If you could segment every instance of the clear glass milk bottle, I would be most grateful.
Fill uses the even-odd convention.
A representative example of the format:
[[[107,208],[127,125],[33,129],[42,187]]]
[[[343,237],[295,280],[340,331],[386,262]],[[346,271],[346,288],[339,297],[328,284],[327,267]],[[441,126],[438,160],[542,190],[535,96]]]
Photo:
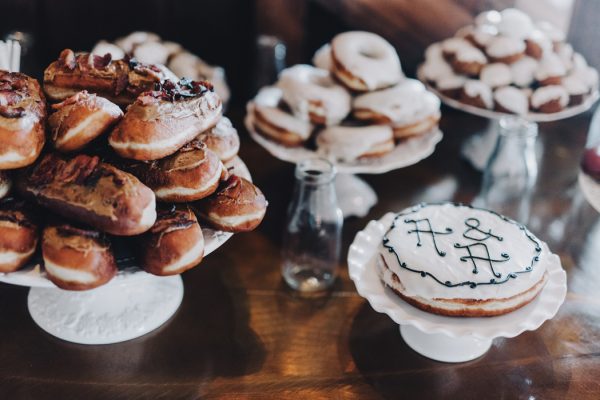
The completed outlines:
[[[340,253],[343,216],[338,204],[334,186],[335,168],[330,162],[324,159],[315,158],[303,161],[296,165],[295,175],[296,181],[292,200],[288,210],[286,229],[284,233],[282,255],[283,259],[282,272],[285,281],[294,289],[307,292],[323,290],[330,286],[335,280]]]

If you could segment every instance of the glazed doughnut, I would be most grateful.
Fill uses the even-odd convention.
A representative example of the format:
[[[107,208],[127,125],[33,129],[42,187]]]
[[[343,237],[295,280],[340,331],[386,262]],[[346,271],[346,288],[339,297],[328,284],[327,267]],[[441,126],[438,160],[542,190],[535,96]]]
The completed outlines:
[[[46,103],[39,84],[36,80],[24,74],[4,71],[0,70],[0,170],[20,168],[32,164],[38,157],[45,143]]]
[[[471,45],[458,47],[450,60],[452,67],[456,73],[471,76],[477,76],[487,62],[485,54],[481,50]]]
[[[249,110],[253,115],[253,124],[257,132],[267,138],[289,147],[300,146],[310,138],[314,128],[310,122],[299,119],[279,108],[280,101],[282,96],[281,90],[273,87],[265,87],[260,90]]]
[[[353,90],[361,92],[385,88],[397,84],[403,77],[399,58],[393,46],[383,38],[373,33],[360,31],[353,31],[339,34],[331,41],[332,72],[344,85]]]
[[[530,36],[534,29],[534,25],[530,17],[524,12],[514,8],[506,8],[499,13],[501,17],[499,22],[496,26],[500,35],[522,40]]]
[[[199,215],[217,229],[229,232],[244,232],[253,230],[259,225],[265,214],[268,203],[260,189],[249,181],[236,175],[231,175],[221,186],[217,192],[211,196],[199,202],[197,207]]]
[[[71,49],[64,49],[58,59],[49,65],[44,72],[44,91],[49,99],[53,101],[62,101],[82,90],[97,94],[117,104],[122,106],[131,104],[140,93],[153,89],[154,85],[165,81],[178,79],[172,72],[162,65],[147,65],[132,59],[128,61],[124,60],[113,60],[109,52],[103,56],[87,53],[81,53],[75,54]]]
[[[143,233],[154,224],[156,217],[155,194],[134,176],[120,170],[109,164],[102,163],[97,156],[79,155],[67,161],[55,154],[48,154],[34,166],[23,172],[16,184],[21,193],[33,199],[41,205],[68,219],[87,224],[101,231],[116,235],[128,236]]]
[[[137,46],[144,43],[151,42],[156,42],[160,41],[160,37],[156,34],[151,32],[141,31],[136,31],[131,33],[124,37],[118,38],[114,43],[127,53],[131,54],[135,48]]]
[[[354,99],[353,108],[353,114],[357,119],[386,124],[391,124],[396,140],[425,133],[431,131],[438,123],[441,116],[439,99],[432,93],[427,91],[419,81],[411,79],[407,79],[391,88],[361,95]]]
[[[199,82],[182,79],[177,83],[167,81],[155,90],[143,93],[136,100],[127,110],[123,118],[109,136],[109,144],[121,157],[139,160],[155,160],[171,155],[202,132],[214,126],[221,117],[222,106],[220,98],[214,92],[212,85],[207,82]]]
[[[497,111],[514,114],[523,115],[527,113],[529,109],[529,101],[526,94],[520,89],[510,86],[505,86],[495,90],[494,95],[495,107]]]
[[[67,290],[89,290],[105,284],[113,278],[117,271],[116,262],[107,239],[98,231],[78,228],[67,224],[47,226],[44,230],[41,245],[45,271],[49,279],[58,287]]]
[[[10,177],[6,171],[0,171],[0,199],[4,198],[9,192],[12,186],[12,181]]]
[[[159,210],[157,220],[153,227],[146,233],[139,238],[142,250],[140,257],[140,265],[145,271],[155,275],[164,276],[179,274],[198,265],[203,259],[205,247],[203,233],[194,213],[187,206],[181,209],[171,208],[167,210]]]
[[[221,161],[226,162],[234,158],[238,153],[240,145],[240,139],[236,129],[233,126],[229,118],[223,116],[214,127],[200,134],[197,138],[198,140],[206,145],[208,149],[217,154]]]
[[[520,87],[528,87],[532,84],[535,79],[535,72],[538,67],[538,62],[531,57],[526,56],[510,65],[512,79],[514,84]]]
[[[386,125],[372,125],[361,127],[339,126],[329,127],[321,131],[318,135],[316,140],[318,148],[318,151],[329,157],[343,161],[353,161],[360,158],[365,158],[385,155],[394,148],[394,136],[392,128]]]
[[[441,48],[442,54],[446,61],[450,62],[454,59],[456,52],[457,52],[465,48],[473,48],[472,44],[464,38],[458,37],[454,37],[444,40],[441,44]]]
[[[501,63],[494,63],[486,65],[482,68],[480,74],[479,79],[484,83],[486,83],[489,87],[493,88],[510,85],[512,82],[512,75],[510,67],[508,65]]]
[[[463,76],[451,74],[452,75],[448,75],[440,77],[435,83],[436,88],[444,95],[453,98],[458,98],[467,79]]]
[[[182,147],[177,153],[157,161],[132,163],[124,166],[124,169],[136,176],[146,185],[152,189],[159,200],[166,202],[187,202],[201,199],[215,192],[221,178],[226,172],[218,156],[197,139]]]
[[[312,61],[314,65],[318,68],[330,71],[332,70],[333,63],[331,57],[331,45],[328,43],[326,43],[316,51],[313,57]]]
[[[493,62],[498,62],[507,64],[511,64],[523,57],[525,53],[526,46],[523,40],[510,37],[498,36],[490,41],[486,47],[485,51],[492,61]]]
[[[322,125],[333,125],[338,123],[349,114],[351,106],[351,96],[345,88],[335,83],[328,71],[316,68],[309,65],[296,65],[281,71],[277,85],[282,90],[282,98],[291,109],[294,115],[303,120]]]
[[[552,51],[553,46],[550,40],[544,33],[537,29],[535,29],[531,32],[530,36],[525,39],[526,49],[525,51],[527,55],[533,58],[538,60],[542,58],[546,54]]]
[[[553,46],[557,46],[565,41],[566,36],[564,32],[552,24],[546,21],[541,21],[536,24],[537,29],[544,33],[552,42]]]
[[[543,113],[552,113],[561,111],[568,105],[569,99],[569,95],[563,86],[555,85],[550,85],[541,87],[535,90],[532,95],[530,101],[533,109]]]
[[[570,75],[561,79],[561,84],[566,90],[569,95],[569,105],[572,106],[577,105],[583,103],[585,97],[590,91],[586,84],[576,75]]]
[[[555,53],[549,53],[539,63],[538,68],[535,73],[535,78],[540,85],[560,85],[562,77],[566,76],[566,69],[561,59]]]
[[[38,242],[38,227],[30,210],[25,206],[24,202],[9,198],[0,201],[0,273],[8,273],[13,272],[21,268],[30,260],[34,253]]]
[[[468,25],[458,30],[455,37],[463,38],[470,42],[476,47],[481,50],[485,49],[485,47],[497,34],[497,28],[494,26],[486,25],[478,26]]]
[[[493,101],[493,95],[490,87],[486,84],[478,80],[469,80],[464,84],[460,99],[462,102],[473,106],[485,109],[492,109],[494,104]]]
[[[61,152],[67,152],[80,150],[97,137],[112,127],[124,114],[118,106],[104,98],[82,91],[57,104],[51,105],[55,112],[49,117],[48,122],[54,147]]]

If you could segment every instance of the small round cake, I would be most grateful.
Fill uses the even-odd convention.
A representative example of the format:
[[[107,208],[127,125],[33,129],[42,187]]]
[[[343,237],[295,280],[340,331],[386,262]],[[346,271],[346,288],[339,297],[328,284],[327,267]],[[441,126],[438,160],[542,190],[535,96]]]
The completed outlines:
[[[398,213],[386,231],[381,242],[377,262],[378,273],[384,284],[400,297],[410,304],[425,311],[441,315],[463,317],[484,317],[502,315],[520,308],[532,301],[542,290],[547,280],[547,268],[551,254],[546,244],[538,239],[522,225],[494,212],[454,203],[421,204]]]

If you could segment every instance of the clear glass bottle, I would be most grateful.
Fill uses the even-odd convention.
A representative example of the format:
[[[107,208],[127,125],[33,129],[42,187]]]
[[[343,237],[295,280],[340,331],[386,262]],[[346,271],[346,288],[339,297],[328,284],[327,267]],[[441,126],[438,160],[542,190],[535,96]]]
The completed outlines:
[[[487,163],[483,176],[482,188],[477,200],[474,204],[500,213],[516,220],[524,224],[528,223],[532,197],[538,171],[535,147],[538,130],[537,124],[520,118],[504,118],[499,121],[499,133],[495,147]]]
[[[292,201],[289,206],[286,227],[283,240],[282,257],[282,273],[285,280],[291,287],[297,290],[307,292],[324,290],[334,282],[340,255],[343,216],[338,204],[334,185],[335,173],[335,168],[330,162],[324,159],[315,158],[306,160],[297,164],[295,172],[296,181]]]

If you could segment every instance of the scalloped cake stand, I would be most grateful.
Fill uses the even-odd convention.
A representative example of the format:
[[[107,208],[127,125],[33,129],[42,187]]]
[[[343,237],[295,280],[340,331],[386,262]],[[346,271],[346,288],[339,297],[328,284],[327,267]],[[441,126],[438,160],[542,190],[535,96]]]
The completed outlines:
[[[485,354],[491,346],[494,338],[503,337],[512,338],[527,330],[534,330],[540,327],[545,321],[554,317],[566,296],[566,273],[562,268],[558,256],[549,253],[547,246],[543,244],[551,259],[548,269],[549,277],[545,287],[532,302],[520,309],[501,316],[485,318],[462,318],[441,316],[425,312],[410,305],[396,295],[381,282],[377,273],[375,262],[381,240],[384,234],[394,217],[394,213],[388,213],[382,219],[369,222],[365,229],[357,234],[348,252],[348,262],[350,278],[354,281],[359,294],[367,300],[375,311],[387,314],[392,320],[400,325],[400,333],[407,345],[420,354],[433,360],[445,362],[463,362],[475,359]]]
[[[116,343],[140,337],[160,327],[176,313],[183,299],[183,283],[180,276],[159,277],[147,273],[135,266],[131,251],[124,241],[115,243],[119,272],[110,282],[96,289],[78,292],[59,289],[47,278],[39,263],[10,274],[0,274],[0,282],[31,287],[28,297],[28,309],[35,323],[51,335],[70,342],[87,345]],[[205,257],[225,243],[234,234],[202,228],[205,241]],[[251,180],[250,173],[242,160],[237,157],[226,165],[234,173]]]
[[[330,160],[336,167],[338,173],[335,184],[338,201],[343,214],[345,218],[352,216],[364,217],[378,201],[376,192],[362,179],[355,174],[381,174],[415,164],[431,155],[443,137],[442,132],[437,128],[426,134],[406,140],[399,144],[389,153],[384,156],[370,159],[346,162]],[[252,139],[268,151],[271,155],[280,160],[295,164],[308,158],[323,157],[317,151],[301,147],[286,147],[264,137],[255,131],[253,121],[253,103],[249,102],[247,106],[247,113],[245,119],[245,125]]]

